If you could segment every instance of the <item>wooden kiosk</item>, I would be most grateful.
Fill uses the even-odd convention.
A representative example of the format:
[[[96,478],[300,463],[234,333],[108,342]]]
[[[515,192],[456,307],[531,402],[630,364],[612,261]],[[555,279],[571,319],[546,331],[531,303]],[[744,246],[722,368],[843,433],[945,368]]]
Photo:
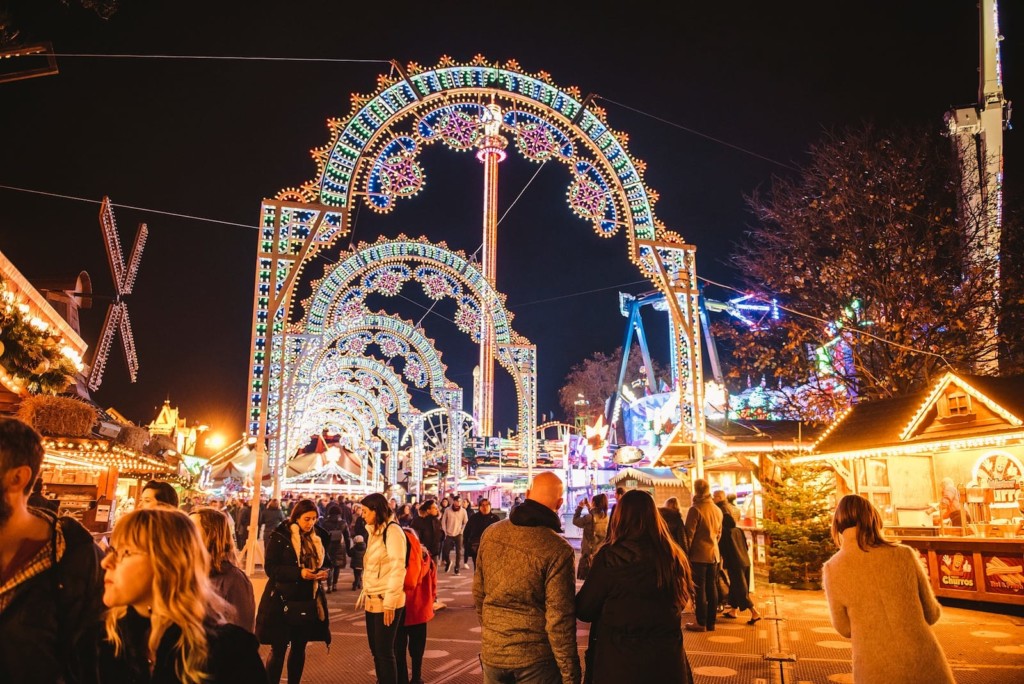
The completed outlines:
[[[925,391],[913,395],[855,405],[837,419],[814,445],[814,453],[793,461],[825,461],[837,472],[837,496],[856,492],[872,501],[882,514],[888,533],[918,551],[937,595],[952,598],[1024,605],[1024,382],[1024,376],[1000,377],[965,376],[948,373]],[[958,526],[942,516],[942,481],[947,477],[954,482],[964,514]]]

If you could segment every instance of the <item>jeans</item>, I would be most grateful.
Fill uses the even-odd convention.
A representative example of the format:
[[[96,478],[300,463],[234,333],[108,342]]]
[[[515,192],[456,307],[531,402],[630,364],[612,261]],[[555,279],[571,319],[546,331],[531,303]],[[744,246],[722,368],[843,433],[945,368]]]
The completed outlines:
[[[306,641],[292,641],[287,660],[288,684],[299,684],[304,668]],[[279,684],[285,662],[285,653],[289,645],[289,641],[279,644],[272,644],[271,653],[266,665],[269,684]]]
[[[369,647],[374,659],[375,670],[378,684],[397,684],[398,679],[395,649],[395,645],[397,632],[404,619],[404,608],[395,609],[393,622],[389,625],[384,625],[384,613],[365,612],[365,621]]]
[[[422,681],[422,663],[425,650],[427,635],[427,622],[418,624],[398,627],[395,647],[398,679],[398,684],[408,684],[412,682]],[[406,650],[411,660],[411,673],[407,667]]]
[[[446,536],[443,546],[443,550],[442,554],[444,558],[446,568],[450,561],[450,552],[453,545],[455,549],[455,573],[458,574],[462,559],[462,542],[463,536],[461,534],[453,536]]]
[[[481,662],[484,678],[484,684],[562,684],[562,677],[556,662],[552,660],[539,663],[516,669],[503,669],[490,666]]]
[[[710,630],[714,629],[719,601],[717,580],[718,570],[718,563],[703,563],[693,562],[692,568],[695,590],[695,612],[697,623]]]

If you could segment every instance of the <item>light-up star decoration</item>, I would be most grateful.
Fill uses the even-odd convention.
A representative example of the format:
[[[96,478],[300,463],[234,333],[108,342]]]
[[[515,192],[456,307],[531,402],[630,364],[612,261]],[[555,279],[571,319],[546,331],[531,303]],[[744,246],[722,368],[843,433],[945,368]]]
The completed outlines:
[[[604,421],[603,415],[599,415],[594,426],[584,425],[585,432],[586,448],[589,452],[588,460],[604,460],[607,456],[606,448],[607,444],[606,437],[608,429]]]

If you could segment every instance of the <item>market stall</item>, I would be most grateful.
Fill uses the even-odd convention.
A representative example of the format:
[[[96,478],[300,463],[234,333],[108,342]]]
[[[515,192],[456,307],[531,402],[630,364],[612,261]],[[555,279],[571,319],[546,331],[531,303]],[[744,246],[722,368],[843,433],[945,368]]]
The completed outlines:
[[[47,438],[43,442],[45,454],[40,474],[46,496],[59,500],[58,514],[75,517],[92,532],[98,534],[108,532],[119,514],[131,509],[144,482],[154,477],[166,477],[174,474],[174,468],[163,460],[116,444],[109,440],[89,438]]]
[[[640,489],[651,494],[658,506],[663,506],[667,498],[674,497],[678,500],[680,508],[684,509],[691,505],[692,496],[686,482],[676,476],[675,472],[672,468],[664,467],[628,467],[621,470],[609,479],[609,483],[614,487],[622,487],[627,490],[634,489]]]
[[[879,510],[889,533],[918,550],[938,596],[1024,605],[1024,393],[1024,376],[1004,377],[961,376],[950,373],[919,394],[858,404],[839,417],[814,445],[814,454],[798,457],[793,461],[824,461],[837,472],[837,496],[855,492],[871,500]]]

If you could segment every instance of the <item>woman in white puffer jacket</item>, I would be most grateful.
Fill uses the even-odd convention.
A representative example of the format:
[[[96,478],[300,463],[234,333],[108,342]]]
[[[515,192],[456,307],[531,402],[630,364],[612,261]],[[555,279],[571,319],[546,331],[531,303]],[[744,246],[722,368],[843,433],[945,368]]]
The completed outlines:
[[[363,562],[363,588],[356,607],[364,607],[367,634],[379,684],[394,684],[398,681],[395,654],[395,643],[397,631],[404,618],[405,595],[404,588],[406,548],[408,543],[402,530],[395,520],[387,500],[381,493],[372,493],[362,500],[362,515],[367,531],[367,546]]]

